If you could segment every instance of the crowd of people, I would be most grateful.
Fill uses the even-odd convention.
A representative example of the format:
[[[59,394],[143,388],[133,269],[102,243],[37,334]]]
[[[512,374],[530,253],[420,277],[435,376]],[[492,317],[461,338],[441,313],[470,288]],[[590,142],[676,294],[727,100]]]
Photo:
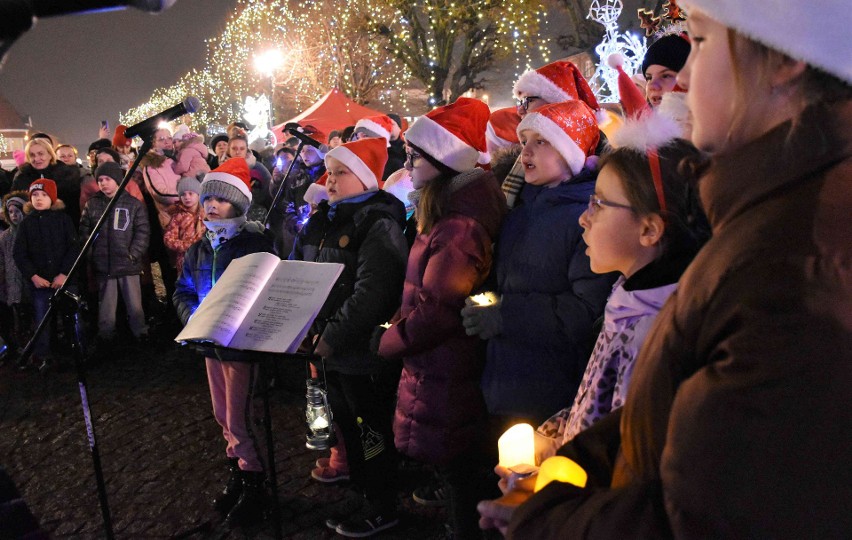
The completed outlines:
[[[852,83],[845,26],[828,26],[839,45],[790,28],[764,3],[748,1],[749,15],[723,1],[686,0],[689,33],[668,34],[652,43],[642,64],[643,82],[629,78],[616,57],[610,62],[619,72],[619,122],[598,103],[586,79],[572,62],[558,61],[524,73],[513,87],[517,107],[494,111],[477,99],[461,97],[408,123],[392,114],[369,117],[343,130],[320,135],[310,126],[291,126],[325,144],[300,146],[298,137],[258,154],[238,123],[208,141],[185,125],[160,130],[90,252],[88,271],[73,285],[97,307],[90,356],[94,362],[110,353],[121,326],[143,345],[149,338],[153,264],[157,265],[176,319],[185,325],[231,261],[250,253],[269,252],[289,260],[341,263],[344,269],[300,349],[322,362],[338,442],[309,474],[320,483],[348,481],[364,495],[364,507],[352,515],[329,515],[325,525],[346,537],[368,537],[399,524],[399,460],[419,461],[434,470],[433,480],[413,492],[416,503],[445,507],[450,537],[479,539],[487,529],[515,538],[846,537],[852,532],[848,389],[852,382]],[[0,296],[5,304],[0,331],[13,350],[24,344],[122,180],[133,151],[120,126],[112,140],[100,139],[89,147],[88,168],[76,165],[76,150],[40,134],[33,136],[2,200],[6,229],[0,236]],[[252,430],[252,401],[259,377],[257,365],[211,349],[205,360],[214,414],[225,438],[229,477],[213,504],[232,527],[264,520],[266,468]],[[535,426],[535,463],[497,465],[498,437],[520,421]],[[587,475],[584,486],[557,481],[536,488],[538,467],[555,456],[571,458]],[[42,336],[26,369],[48,370],[62,362],[50,337],[71,332],[60,327]]]

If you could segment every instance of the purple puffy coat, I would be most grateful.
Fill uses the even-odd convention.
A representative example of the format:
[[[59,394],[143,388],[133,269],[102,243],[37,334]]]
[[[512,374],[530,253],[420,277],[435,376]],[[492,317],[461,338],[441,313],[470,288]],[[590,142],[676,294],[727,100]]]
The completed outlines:
[[[484,349],[480,338],[466,336],[460,314],[466,298],[481,285],[488,275],[492,264],[492,246],[506,210],[505,198],[491,172],[475,169],[454,177],[451,182],[450,209],[435,225],[428,235],[417,235],[409,256],[401,306],[381,340],[379,355],[388,358],[404,358],[394,422],[395,443],[400,452],[418,460],[443,466],[484,436],[486,413],[480,382],[484,360]]]

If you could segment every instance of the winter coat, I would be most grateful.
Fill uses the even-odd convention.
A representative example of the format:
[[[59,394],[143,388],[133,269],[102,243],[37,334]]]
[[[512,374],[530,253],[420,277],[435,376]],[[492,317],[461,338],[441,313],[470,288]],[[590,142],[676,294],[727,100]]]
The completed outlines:
[[[63,202],[58,198],[48,210],[34,210],[29,202],[24,207],[26,216],[19,226],[13,249],[13,257],[24,279],[29,282],[35,274],[51,282],[58,274],[68,274],[78,254],[76,227],[65,211]]]
[[[179,201],[168,210],[172,217],[163,234],[164,245],[169,251],[178,274],[182,271],[185,254],[189,247],[200,240],[204,236],[206,229],[203,223],[203,212],[200,206],[194,212],[190,210]]]
[[[18,229],[18,226],[11,226],[0,234],[0,285],[2,285],[2,289],[0,289],[0,300],[8,306],[25,301],[28,296],[28,289],[25,285],[24,279],[14,260],[13,251]]]
[[[189,177],[198,178],[199,174],[203,175],[211,170],[207,162],[208,148],[204,145],[202,137],[198,137],[190,143],[185,146],[177,153],[173,171],[180,177]]]
[[[368,349],[373,329],[389,320],[399,307],[408,255],[408,248],[402,229],[405,223],[405,209],[401,202],[388,193],[377,191],[366,200],[354,202],[340,202],[332,209],[327,201],[323,201],[297,238],[290,259],[318,262],[332,262],[344,264],[344,269],[319,313],[310,335],[321,334],[334,351],[334,355],[326,360],[326,369],[352,374],[363,374],[376,372],[387,367],[387,361],[375,357]],[[336,322],[325,323],[321,321],[332,317]]]
[[[444,466],[485,437],[485,405],[479,385],[484,359],[481,339],[465,335],[460,313],[466,298],[482,284],[491,269],[492,247],[505,211],[505,200],[490,172],[475,169],[453,177],[448,212],[437,221],[429,233],[417,235],[409,256],[401,307],[380,342],[379,355],[390,359],[403,358],[403,366],[394,421],[395,445],[402,453],[419,460]]]
[[[272,198],[269,193],[272,176],[268,169],[249,151],[246,159],[249,169],[251,181],[252,205],[262,207],[268,210],[272,200]]]
[[[852,100],[830,106],[818,105],[806,109],[796,121],[783,123],[760,137],[717,156],[700,184],[701,198],[714,234],[681,278],[679,288],[662,310],[638,358],[620,423],[602,420],[559,451],[573,454],[590,474],[590,490],[552,483],[516,510],[508,532],[512,538],[643,538],[673,536],[683,538],[848,538],[852,529],[852,447],[849,431],[852,421],[849,392],[852,384],[852,255]],[[620,434],[621,448],[617,468],[613,466]]]
[[[639,270],[627,280],[623,277],[618,279],[606,304],[603,327],[599,334],[573,404],[559,411],[538,428],[536,435],[538,452],[545,458],[553,455],[558,448],[614,410],[623,406],[639,351],[660,309],[677,287],[677,281],[693,257],[692,253],[665,256],[650,263]]]
[[[180,176],[174,172],[174,160],[150,150],[140,161],[139,169],[142,171],[143,183],[144,188],[152,198],[157,212],[157,216],[161,227],[165,229],[171,217],[167,209],[178,201],[177,186]]]
[[[88,255],[97,278],[113,278],[140,274],[143,270],[142,259],[148,249],[150,229],[146,208],[142,202],[125,192],[120,194],[111,217],[104,221],[101,230]],[[100,191],[90,199],[84,209],[80,224],[80,237],[87,238],[111,201]]]
[[[592,272],[578,219],[588,206],[589,195],[594,192],[596,175],[584,169],[577,177],[551,188],[525,184],[520,195],[520,204],[508,214],[501,230],[496,249],[497,294],[501,295],[502,333],[488,341],[487,356],[482,385],[490,414],[533,419],[538,423],[573,401],[588,360],[594,338],[592,331],[594,321],[602,315],[606,301],[617,275],[613,273],[601,275]]]
[[[240,232],[214,250],[206,234],[188,249],[185,256],[183,270],[177,280],[173,303],[181,321],[184,326],[232,260],[248,254],[260,252],[272,252],[272,243],[270,238],[264,234],[262,226],[256,222],[246,222]]]
[[[19,190],[27,191],[32,182],[40,178],[45,178],[54,180],[57,186],[57,199],[63,201],[65,210],[75,224],[79,222],[82,208],[78,205],[80,194],[81,172],[80,167],[67,165],[61,162],[56,162],[55,164],[49,165],[44,169],[38,170],[28,163],[21,166],[14,178],[12,185],[12,191]]]

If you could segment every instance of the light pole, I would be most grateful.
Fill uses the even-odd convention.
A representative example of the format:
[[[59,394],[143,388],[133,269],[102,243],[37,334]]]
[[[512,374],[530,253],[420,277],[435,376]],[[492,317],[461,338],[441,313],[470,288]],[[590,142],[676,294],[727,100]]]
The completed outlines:
[[[283,53],[278,49],[270,49],[254,56],[254,60],[255,68],[270,79],[271,92],[269,110],[269,117],[270,127],[275,126],[274,115],[275,111],[274,107],[275,85],[275,73],[283,66],[285,59]]]

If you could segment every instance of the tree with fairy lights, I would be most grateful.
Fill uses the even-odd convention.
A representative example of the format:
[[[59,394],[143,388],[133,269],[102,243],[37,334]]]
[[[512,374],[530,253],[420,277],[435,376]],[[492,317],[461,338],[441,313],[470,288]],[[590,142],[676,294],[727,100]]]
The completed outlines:
[[[366,0],[332,0],[299,2],[284,0],[240,0],[220,36],[207,41],[208,49],[206,67],[186,74],[173,86],[155,91],[149,101],[121,116],[122,123],[131,124],[184,99],[186,95],[197,95],[203,106],[191,119],[194,125],[226,124],[240,118],[246,97],[273,93],[275,100],[273,109],[279,121],[301,112],[331,88],[336,87],[360,103],[396,105],[406,98],[401,90],[409,85],[410,73],[406,66],[387,54],[385,44],[377,38],[369,21],[386,18],[391,10],[385,5]],[[256,69],[255,57],[270,50],[280,50],[282,61],[271,72]]]
[[[537,35],[543,11],[542,2],[526,0],[424,0],[420,2],[405,0],[386,0],[387,5],[395,10],[391,18],[376,19],[376,31],[389,42],[389,52],[407,66],[413,77],[426,86],[431,106],[457,97],[469,90],[481,88],[484,82],[484,73],[493,68],[498,60],[515,56],[525,56],[536,49]]]

